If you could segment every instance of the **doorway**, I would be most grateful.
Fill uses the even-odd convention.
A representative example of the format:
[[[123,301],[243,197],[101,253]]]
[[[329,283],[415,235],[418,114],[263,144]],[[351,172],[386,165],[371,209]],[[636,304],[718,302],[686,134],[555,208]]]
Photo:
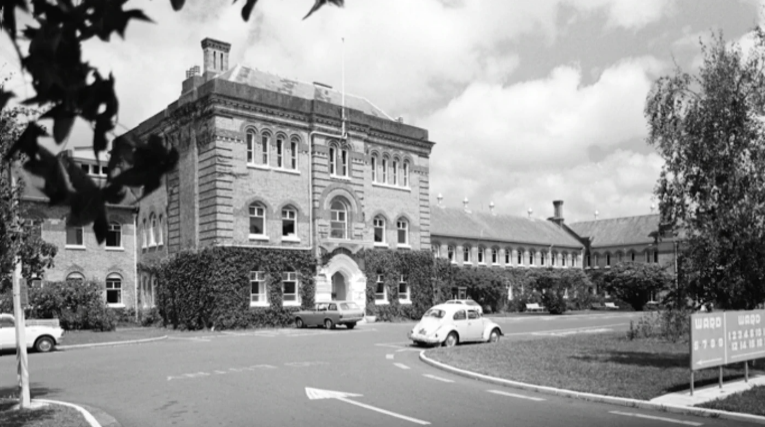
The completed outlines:
[[[346,284],[344,275],[340,272],[336,272],[332,277],[332,300],[342,301],[346,300],[347,295],[346,288]]]

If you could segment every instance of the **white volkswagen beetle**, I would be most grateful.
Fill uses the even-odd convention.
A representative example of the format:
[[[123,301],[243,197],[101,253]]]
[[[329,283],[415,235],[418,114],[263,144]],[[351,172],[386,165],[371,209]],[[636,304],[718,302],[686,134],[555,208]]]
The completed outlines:
[[[503,334],[499,325],[489,319],[483,317],[481,312],[475,307],[459,304],[440,304],[429,309],[423,316],[420,322],[408,333],[408,337],[417,345],[443,345],[450,347],[467,342],[484,342],[497,343]]]

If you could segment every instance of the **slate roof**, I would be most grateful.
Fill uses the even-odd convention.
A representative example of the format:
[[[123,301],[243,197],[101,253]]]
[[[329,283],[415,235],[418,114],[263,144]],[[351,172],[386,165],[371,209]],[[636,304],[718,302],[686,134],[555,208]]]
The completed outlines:
[[[308,100],[317,100],[337,105],[342,105],[342,92],[327,87],[286,78],[238,64],[232,68],[215,76],[215,78],[251,86]],[[389,120],[393,119],[365,98],[345,93],[345,104],[347,108],[358,110],[369,115]]]
[[[642,244],[654,243],[654,238],[649,235],[659,229],[659,214],[646,215],[587,221],[567,224],[569,228],[581,237],[585,238],[587,237],[591,238],[591,247],[603,247]]]
[[[473,212],[469,213],[462,209],[431,206],[431,235],[434,240],[440,237],[450,237],[524,244],[549,245],[575,248],[579,248],[583,245],[564,229],[553,222],[548,220],[507,215],[503,215],[480,212]]]

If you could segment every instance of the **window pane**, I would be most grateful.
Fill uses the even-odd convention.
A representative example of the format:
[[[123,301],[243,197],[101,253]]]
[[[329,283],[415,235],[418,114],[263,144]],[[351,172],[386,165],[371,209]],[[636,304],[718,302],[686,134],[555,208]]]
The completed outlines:
[[[255,134],[251,132],[247,132],[247,163],[254,163],[255,139]]]
[[[291,155],[291,168],[293,169],[297,169],[297,144],[296,142],[292,142],[290,151]]]
[[[121,228],[119,224],[110,224],[108,230],[106,238],[106,247],[121,247]]]
[[[249,233],[251,234],[255,234],[260,235],[264,234],[263,218],[254,217],[250,217],[250,229]]]
[[[277,153],[277,166],[282,168],[283,164],[283,140],[281,139],[277,139],[276,143]]]
[[[80,246],[83,245],[83,227],[67,227],[66,230],[67,235],[66,236],[66,245],[76,245]]]

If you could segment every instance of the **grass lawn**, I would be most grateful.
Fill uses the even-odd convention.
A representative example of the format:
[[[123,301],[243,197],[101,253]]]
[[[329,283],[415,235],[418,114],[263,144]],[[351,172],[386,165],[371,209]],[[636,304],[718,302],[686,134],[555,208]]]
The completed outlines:
[[[701,407],[720,410],[738,412],[742,412],[756,415],[765,416],[765,386],[758,386],[744,392],[727,397],[727,398],[706,403],[698,406]]]
[[[15,410],[10,409],[19,402],[16,400],[10,400],[0,399],[0,426],[7,427],[89,427],[89,425],[83,416],[76,409],[58,405],[48,405],[42,408],[35,409]]]
[[[689,343],[672,343],[655,340],[628,340],[623,333],[577,335],[524,341],[501,340],[497,345],[479,344],[429,350],[426,355],[436,360],[460,368],[505,379],[584,392],[646,400],[665,394],[690,388],[689,355]],[[717,382],[718,369],[696,371],[696,388]],[[724,369],[724,377],[726,381],[744,377],[743,365]],[[750,369],[752,374],[763,372]]]

